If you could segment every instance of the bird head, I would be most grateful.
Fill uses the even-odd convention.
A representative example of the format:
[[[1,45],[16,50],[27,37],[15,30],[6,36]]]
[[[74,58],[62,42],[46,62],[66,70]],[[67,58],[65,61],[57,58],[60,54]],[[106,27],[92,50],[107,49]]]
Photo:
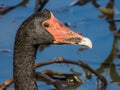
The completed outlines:
[[[62,23],[56,18],[55,17],[52,12],[51,12],[47,10],[43,11],[46,12],[48,14],[49,18],[43,21],[42,22],[42,27],[51,34],[54,38],[53,42],[51,43],[56,44],[75,44],[90,47],[88,48],[92,48],[92,44],[91,40],[77,33],[72,30],[71,30]]]
[[[34,42],[38,44],[44,44],[42,45],[49,44],[74,44],[79,45],[86,46],[90,48],[92,48],[92,43],[90,39],[83,36],[77,33],[72,30],[71,30],[58,20],[53,14],[53,13],[48,10],[43,10],[40,12],[38,12],[29,17],[24,23],[23,25],[25,26],[22,26],[21,24],[21,28],[24,27],[25,27],[26,31],[25,31],[27,35],[25,36],[29,37],[33,37],[28,39],[30,40],[28,41]],[[25,25],[26,23],[27,21],[27,25]]]

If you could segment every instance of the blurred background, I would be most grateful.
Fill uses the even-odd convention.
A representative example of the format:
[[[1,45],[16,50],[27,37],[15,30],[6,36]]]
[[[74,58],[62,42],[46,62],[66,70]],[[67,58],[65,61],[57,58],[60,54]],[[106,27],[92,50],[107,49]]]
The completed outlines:
[[[97,85],[97,78],[93,76],[89,79],[85,79],[85,70],[81,68],[77,67],[73,65],[59,64],[51,65],[43,67],[37,69],[37,71],[42,71],[46,69],[49,69],[62,72],[69,73],[73,73],[69,70],[73,67],[75,71],[82,73],[81,74],[80,78],[86,82],[76,87],[68,87],[65,89],[70,90],[120,90],[120,9],[119,0],[48,0],[44,7],[52,11],[57,18],[68,27],[76,32],[77,32],[89,38],[90,38],[93,43],[93,48],[91,49],[75,45],[53,45],[49,46],[44,50],[42,50],[38,51],[36,62],[41,62],[51,60],[58,57],[61,57],[76,61],[80,61],[81,60],[86,63],[98,73],[104,76],[108,82],[108,84],[107,88],[103,89],[99,88]],[[5,83],[3,82],[12,77],[13,77],[13,52],[15,35],[17,30],[23,21],[28,17],[35,12],[35,5],[36,1],[34,0],[0,0],[0,84]],[[50,85],[46,85],[45,83],[40,83],[39,81],[38,86],[44,90],[53,90],[54,87]],[[12,88],[15,86],[13,85],[12,85],[8,88]]]

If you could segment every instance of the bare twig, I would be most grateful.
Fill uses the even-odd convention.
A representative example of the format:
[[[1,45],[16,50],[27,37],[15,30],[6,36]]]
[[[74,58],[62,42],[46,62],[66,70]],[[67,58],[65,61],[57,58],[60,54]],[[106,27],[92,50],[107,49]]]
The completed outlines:
[[[44,70],[43,73],[46,74],[56,80],[57,80],[62,83],[68,85],[72,85],[79,84],[79,85],[83,83],[83,82],[79,77],[79,75],[75,73],[71,74],[65,73],[60,72],[47,69],[48,70]],[[36,79],[39,80],[39,78]]]
[[[35,9],[35,13],[41,11],[48,2],[50,0],[36,0]]]
[[[107,86],[107,82],[105,78],[101,75],[100,75],[97,73],[85,63],[81,61],[78,62],[69,60],[62,58],[56,58],[56,59],[48,61],[49,62],[37,63],[35,64],[35,68],[47,65],[55,63],[64,63],[73,64],[84,68],[88,70],[96,76],[102,83],[102,85]]]
[[[77,61],[79,62],[69,60],[62,58],[57,58],[53,60],[51,60],[46,62],[36,63],[34,68],[36,68],[44,66],[51,64],[58,63],[62,63],[73,64],[81,67],[87,70],[91,73],[95,75],[98,79],[99,80],[101,81],[102,86],[104,86],[104,89],[107,85],[107,82],[105,78],[101,75],[100,75],[97,73],[89,66],[85,63],[81,61]],[[36,73],[38,77],[36,78],[40,79],[44,77],[44,80],[42,81],[49,82],[54,85],[54,86],[60,90],[64,90],[63,89],[59,82],[58,82],[57,82],[55,77],[52,76],[57,75],[59,76],[64,75],[64,76],[68,74],[61,73],[55,72],[50,73],[52,72],[51,71],[47,71],[47,74],[46,72],[42,73]],[[4,88],[9,87],[7,86],[11,85],[14,81],[12,77],[11,79],[7,80],[0,88],[2,87],[3,89],[0,90],[4,90]],[[74,78],[77,78],[75,77],[74,76],[73,74],[73,77]],[[51,74],[51,76],[48,75]],[[57,80],[59,81],[61,79]]]
[[[13,6],[8,7],[4,7],[0,9],[0,14],[4,15],[5,14],[14,9],[20,6],[26,6],[26,4],[30,1],[28,0],[23,0],[23,1]]]
[[[59,81],[56,80],[52,78],[46,74],[38,72],[36,74],[37,78],[41,78],[45,80],[43,81],[46,81],[53,85],[58,89],[56,90],[64,90],[62,86]]]
[[[2,85],[0,85],[0,90],[6,90],[7,87],[11,85],[14,81],[13,77],[12,79],[11,77],[9,80],[5,81],[6,82]]]

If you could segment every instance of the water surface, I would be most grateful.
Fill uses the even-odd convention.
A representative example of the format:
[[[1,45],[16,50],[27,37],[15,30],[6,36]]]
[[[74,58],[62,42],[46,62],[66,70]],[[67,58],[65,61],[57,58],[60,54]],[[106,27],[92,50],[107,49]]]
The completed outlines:
[[[81,51],[82,46],[72,45],[52,45],[44,50],[43,52],[38,51],[36,62],[40,62],[47,61],[53,59],[57,57],[61,57],[76,61],[81,60],[88,64],[88,65],[100,74],[104,76],[108,82],[108,87],[104,90],[119,90],[120,88],[120,40],[117,38],[115,38],[113,33],[119,29],[120,29],[120,22],[115,22],[111,24],[110,24],[106,18],[106,14],[102,13],[99,9],[95,7],[95,5],[90,2],[84,5],[80,6],[69,6],[69,5],[73,0],[50,0],[48,4],[44,7],[52,11],[54,14],[61,22],[66,23],[70,23],[69,29],[70,28],[75,31],[81,33],[85,36],[91,39],[93,43],[93,47],[94,48]],[[5,14],[0,16],[0,51],[3,50],[7,50],[4,52],[0,52],[0,82],[1,84],[8,79],[12,77],[13,69],[13,51],[15,34],[21,23],[29,16],[34,12],[34,8],[35,2],[34,0],[30,0],[26,5],[25,7],[23,6],[18,7],[12,10]],[[71,73],[69,68],[73,68],[77,71],[82,73],[82,74],[81,78],[86,81],[85,84],[83,84],[75,88],[74,90],[101,90],[97,88],[96,81],[97,83],[96,77],[93,76],[92,79],[86,79],[84,75],[85,73],[83,69],[72,65],[68,66],[69,65],[61,64],[63,65],[55,64],[57,65],[52,65],[44,67],[37,69],[37,71],[42,71],[49,68],[49,69],[58,71],[62,72]],[[111,14],[113,18],[109,18],[112,19],[120,19],[120,9],[119,0],[114,0],[113,8],[112,8],[115,12]],[[4,4],[6,6],[12,6],[22,1],[20,0],[13,0],[9,3],[8,0],[0,0],[0,4]],[[43,83],[38,83],[38,86],[44,90],[49,90],[53,88],[52,86],[47,85]],[[104,8],[110,0],[97,0],[97,4]],[[14,86],[10,86],[11,89]],[[70,90],[69,87],[68,90]]]

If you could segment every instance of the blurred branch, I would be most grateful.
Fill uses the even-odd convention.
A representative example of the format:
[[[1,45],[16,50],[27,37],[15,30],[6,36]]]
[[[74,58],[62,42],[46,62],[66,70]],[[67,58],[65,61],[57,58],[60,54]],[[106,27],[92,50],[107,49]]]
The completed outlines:
[[[120,22],[120,19],[108,19],[108,21],[113,22]]]
[[[9,49],[0,49],[0,53],[8,53],[12,51]]]
[[[85,5],[93,0],[74,0],[70,5],[70,6],[79,5],[80,6]]]
[[[99,5],[96,0],[93,0],[92,3],[92,5],[100,11],[103,15],[98,17],[102,18],[100,17],[105,17],[105,19],[108,23],[109,24],[109,28],[112,32],[113,31],[117,30],[115,22],[116,20],[114,20],[114,12],[115,14],[114,5],[114,0],[109,0],[107,4],[106,3],[106,7],[104,7],[104,8]],[[117,20],[117,21],[118,21],[119,20]]]
[[[0,90],[6,90],[6,88],[10,86],[14,81],[14,79],[12,78],[10,79],[7,80],[7,82],[6,80],[4,84],[0,85]]]
[[[118,38],[116,37],[114,37],[114,40],[111,52],[109,55],[101,65],[100,68],[99,68],[95,71],[101,74],[105,72],[107,71],[105,70],[109,70],[110,72],[110,76],[113,82],[120,82],[120,77],[116,69],[116,67],[114,63],[115,58],[119,58],[117,57],[118,47]]]
[[[113,44],[112,49],[109,55],[104,61],[101,65],[100,68],[99,67],[96,71],[101,74],[107,69],[110,68],[110,67],[113,63],[114,59],[116,56],[117,51],[118,39],[116,38],[114,38],[114,40]]]
[[[20,6],[26,6],[26,4],[30,1],[28,0],[23,0],[23,1],[19,3],[16,5],[8,7],[1,7],[0,10],[0,14],[3,15],[16,8]]]
[[[47,4],[49,0],[36,0],[35,9],[35,13],[41,11],[45,6]]]

